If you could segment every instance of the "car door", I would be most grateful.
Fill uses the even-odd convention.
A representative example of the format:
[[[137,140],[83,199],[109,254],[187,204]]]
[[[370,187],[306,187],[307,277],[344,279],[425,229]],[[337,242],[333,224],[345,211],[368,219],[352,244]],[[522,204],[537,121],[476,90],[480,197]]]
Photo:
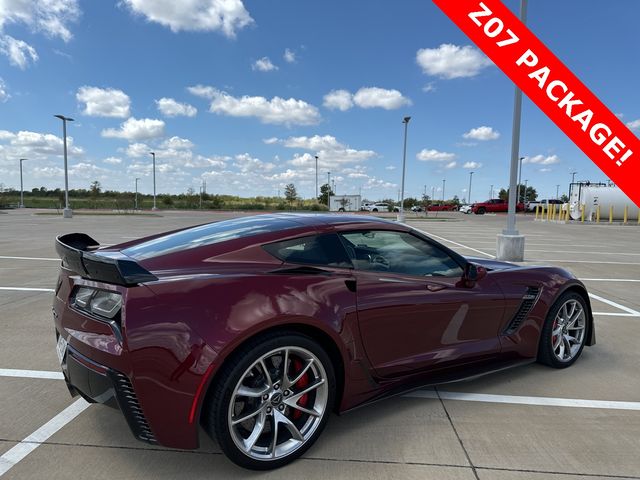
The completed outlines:
[[[500,348],[498,333],[504,313],[504,297],[488,274],[469,289],[462,281],[463,267],[459,261],[435,243],[409,232],[379,230],[346,232],[340,234],[354,266],[357,285],[357,307],[361,338],[367,355],[377,374],[383,377],[391,377],[409,374],[430,368],[443,368],[485,357],[489,358],[499,354]]]

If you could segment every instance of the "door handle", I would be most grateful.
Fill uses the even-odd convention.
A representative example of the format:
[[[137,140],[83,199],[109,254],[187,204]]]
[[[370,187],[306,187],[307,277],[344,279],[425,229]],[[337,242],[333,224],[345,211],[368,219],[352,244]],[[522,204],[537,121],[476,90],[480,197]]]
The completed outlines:
[[[444,289],[447,288],[445,285],[437,284],[427,284],[426,289],[432,292],[436,292]]]

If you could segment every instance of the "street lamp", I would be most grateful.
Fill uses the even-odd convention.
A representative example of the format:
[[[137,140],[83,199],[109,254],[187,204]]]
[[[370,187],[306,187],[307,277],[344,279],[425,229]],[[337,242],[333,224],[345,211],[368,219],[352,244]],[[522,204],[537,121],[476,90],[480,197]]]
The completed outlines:
[[[526,205],[528,185],[528,179],[525,179],[525,187],[523,199],[523,203],[525,204],[525,214],[526,212]]]
[[[470,172],[469,186],[467,194],[468,199],[468,203],[471,204],[473,203],[471,199],[471,195],[472,179],[473,171]]]
[[[64,157],[64,163],[65,185],[65,207],[63,211],[63,218],[72,218],[72,211],[69,207],[68,173],[67,146],[67,142],[66,125],[67,121],[74,121],[74,119],[63,115],[58,114],[53,116],[60,119],[61,119],[63,123],[63,135]]]
[[[404,139],[403,158],[402,169],[401,190],[399,211],[397,217],[397,221],[404,222],[405,218],[404,209],[404,194],[405,184],[406,162],[407,133],[408,129],[408,124],[411,118],[410,116],[404,117],[402,122],[404,125]]]
[[[152,154],[153,160],[153,205],[152,210],[157,210],[156,201],[156,169],[155,152],[149,152],[151,156]]]
[[[316,201],[318,198],[318,155],[315,155],[315,191]]]
[[[578,172],[576,171],[570,172],[571,176],[572,174],[572,179],[571,183],[573,184],[575,181],[575,176]]]
[[[559,189],[560,185],[558,183],[556,186],[556,200],[559,199]]]
[[[134,210],[138,210],[138,181],[141,179],[139,178],[135,178],[135,195]]]
[[[445,199],[445,187],[446,179],[443,179],[442,196],[442,200],[444,205]]]
[[[327,207],[330,207],[331,182],[330,177],[331,173],[329,170],[327,173],[327,179],[328,177],[327,184]]]
[[[493,187],[493,183],[490,188],[490,199],[493,199],[493,193],[494,191]]]
[[[519,173],[517,189],[517,203],[521,202],[520,201],[520,190],[521,180],[522,166],[522,162],[525,157],[520,157],[519,162]]]
[[[20,203],[19,208],[24,208],[23,193],[23,169],[22,162],[26,160],[28,160],[24,158],[19,159],[20,165],[20,191],[21,189],[20,198]]]

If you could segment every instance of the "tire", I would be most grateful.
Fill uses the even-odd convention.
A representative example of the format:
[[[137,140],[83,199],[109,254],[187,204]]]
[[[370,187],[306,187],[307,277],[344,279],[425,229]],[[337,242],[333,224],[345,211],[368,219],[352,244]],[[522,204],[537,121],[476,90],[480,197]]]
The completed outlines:
[[[379,209],[375,208],[370,211],[374,212],[378,212],[378,210]]]
[[[560,297],[553,305],[549,311],[541,333],[538,352],[538,361],[554,368],[565,368],[571,366],[582,353],[590,326],[587,305],[584,299],[579,293],[567,292]],[[580,311],[572,310],[572,306],[580,309]]]
[[[481,207],[477,209],[477,214],[480,215],[484,215],[486,213],[486,209],[483,207]]]
[[[238,350],[223,368],[208,395],[203,410],[203,427],[211,437],[217,439],[222,450],[230,460],[242,467],[254,470],[267,470],[281,467],[291,462],[306,452],[317,439],[326,425],[335,401],[336,383],[332,362],[326,352],[309,337],[296,333],[280,332],[256,338]],[[283,378],[282,365],[286,357],[288,366],[287,381]],[[251,437],[256,437],[252,446],[244,442],[251,441]],[[266,366],[269,376],[265,375],[262,365]],[[274,447],[274,426],[277,433]]]
[[[344,208],[340,208],[339,207],[338,212],[345,212],[345,209]]]

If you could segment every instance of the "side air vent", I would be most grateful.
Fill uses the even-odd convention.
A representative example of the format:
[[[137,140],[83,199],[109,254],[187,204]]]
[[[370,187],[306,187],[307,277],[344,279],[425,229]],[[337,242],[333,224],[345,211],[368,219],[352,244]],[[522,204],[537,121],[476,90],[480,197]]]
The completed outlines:
[[[156,444],[157,442],[147,422],[132,386],[127,376],[111,369],[110,373],[115,387],[117,401],[135,437],[150,444]]]
[[[527,290],[517,311],[513,318],[505,330],[504,333],[508,335],[515,333],[522,324],[534,306],[538,298],[540,291],[540,287],[528,287]]]

